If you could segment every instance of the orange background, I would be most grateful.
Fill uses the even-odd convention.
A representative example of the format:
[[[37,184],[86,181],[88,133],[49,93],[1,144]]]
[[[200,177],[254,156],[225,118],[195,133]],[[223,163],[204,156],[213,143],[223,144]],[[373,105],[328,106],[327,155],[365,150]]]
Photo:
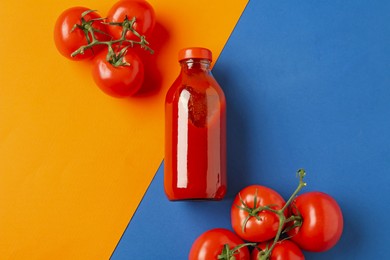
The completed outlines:
[[[155,8],[158,24],[154,37],[150,41],[156,50],[154,75],[148,77],[146,91],[140,95],[126,99],[116,99],[103,94],[92,81],[89,63],[72,62],[59,55],[53,44],[53,26],[58,15],[67,8],[80,5],[99,10],[102,17],[116,1],[70,1],[27,0],[25,1],[0,1],[0,94],[0,255],[2,259],[104,259],[109,258],[137,207],[163,158],[164,104],[165,92],[178,73],[177,50],[190,46],[202,46],[210,48],[217,58],[248,1],[199,0],[187,1],[174,0],[149,1]]]

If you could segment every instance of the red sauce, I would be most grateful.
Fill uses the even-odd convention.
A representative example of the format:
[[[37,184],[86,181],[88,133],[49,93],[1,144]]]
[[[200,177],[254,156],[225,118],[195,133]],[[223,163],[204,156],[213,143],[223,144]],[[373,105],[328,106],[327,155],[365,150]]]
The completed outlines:
[[[218,200],[223,198],[226,192],[226,105],[224,93],[210,72],[209,63],[197,60],[191,62],[181,61],[182,69],[181,73],[166,95],[165,138],[164,184],[167,197],[171,200],[202,199],[211,199]]]

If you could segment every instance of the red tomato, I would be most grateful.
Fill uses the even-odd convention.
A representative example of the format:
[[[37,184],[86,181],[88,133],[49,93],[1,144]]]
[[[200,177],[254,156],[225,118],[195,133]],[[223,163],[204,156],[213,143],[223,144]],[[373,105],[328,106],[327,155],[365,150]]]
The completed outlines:
[[[133,28],[141,35],[150,36],[154,28],[155,24],[155,13],[153,7],[147,2],[143,0],[121,0],[113,5],[109,11],[107,17],[108,22],[118,23],[122,23],[125,19],[126,15],[129,21],[134,17],[136,18]],[[119,39],[122,34],[122,26],[111,26],[109,27],[111,35],[116,39]],[[139,38],[132,33],[133,32],[128,31],[125,38],[136,41],[139,41]]]
[[[72,60],[82,60],[90,58],[105,46],[101,45],[97,45],[90,49],[87,49],[83,54],[79,54],[74,57],[71,57],[71,54],[83,45],[87,45],[88,43],[85,33],[81,28],[77,28],[73,29],[76,24],[82,26],[82,13],[91,9],[83,7],[74,7],[66,10],[58,17],[55,25],[54,32],[54,38],[55,44],[59,52],[64,56]],[[105,25],[99,21],[95,21],[91,23],[94,28],[103,32],[107,32],[108,31]],[[84,19],[87,23],[94,19],[100,19],[101,17],[95,12],[91,12],[84,16]],[[96,38],[101,41],[107,40],[108,36],[105,34],[99,33],[95,33]],[[90,33],[88,37],[91,37]]]
[[[143,82],[144,76],[144,65],[140,59],[133,51],[129,49],[124,56],[122,61],[129,64],[128,66],[115,66],[106,60],[107,51],[102,52],[95,58],[92,70],[92,75],[94,80],[99,87],[107,94],[114,97],[124,97],[134,95],[141,87]]]
[[[195,241],[192,246],[189,255],[189,260],[212,260],[223,259],[228,260],[231,258],[218,258],[218,256],[222,254],[225,243],[229,246],[230,250],[239,245],[244,244],[244,241],[239,238],[236,234],[229,230],[221,228],[217,228],[207,231],[199,236]],[[250,255],[249,251],[247,247],[242,247],[234,254],[235,260],[250,260]]]
[[[231,222],[234,230],[243,240],[254,242],[263,242],[274,238],[277,232],[279,223],[279,219],[276,214],[266,210],[256,211],[256,208],[263,206],[270,206],[270,208],[277,210],[281,209],[285,203],[284,199],[275,191],[266,187],[258,185],[252,185],[241,190],[234,200],[231,210]]]
[[[298,196],[294,201],[291,208],[294,215],[302,215],[302,225],[290,231],[289,234],[294,242],[304,250],[315,252],[321,252],[331,249],[339,240],[343,230],[343,219],[342,212],[338,204],[330,195],[320,192],[309,192]]]
[[[269,260],[304,260],[305,258],[302,251],[301,250],[296,244],[289,240],[284,240],[277,242],[270,255]],[[251,260],[258,260],[259,254],[260,251],[256,248],[252,251],[251,256]],[[263,250],[267,248],[269,248],[272,243],[272,241],[267,244],[267,242],[262,243],[257,246]]]

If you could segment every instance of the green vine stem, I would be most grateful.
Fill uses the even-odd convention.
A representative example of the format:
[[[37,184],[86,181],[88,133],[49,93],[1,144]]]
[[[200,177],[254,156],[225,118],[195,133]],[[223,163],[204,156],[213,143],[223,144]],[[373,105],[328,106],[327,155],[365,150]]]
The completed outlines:
[[[117,44],[120,46],[124,43],[128,43],[132,47],[135,45],[141,45],[139,46],[152,54],[155,52],[149,46],[149,42],[147,41],[145,36],[139,34],[134,28],[134,24],[136,21],[136,17],[133,17],[130,21],[127,16],[126,16],[123,22],[119,23],[114,23],[112,22],[104,23],[110,26],[122,26],[122,31],[120,39],[111,39],[107,41],[101,41],[96,38],[96,33],[108,35],[108,34],[104,32],[93,27],[93,23],[98,21],[100,22],[106,19],[104,18],[92,19],[89,21],[87,21],[83,18],[88,14],[96,10],[89,10],[82,13],[81,18],[81,25],[77,24],[71,30],[79,29],[83,30],[87,40],[88,44],[80,47],[70,55],[73,57],[77,55],[82,54],[87,50],[97,45],[107,45],[108,50],[107,59],[113,66],[128,66],[128,64],[117,62],[118,55],[122,57],[124,56],[127,50],[128,46],[121,49],[117,55],[115,52],[113,46]],[[129,31],[139,38],[139,41],[137,41],[126,39],[126,35]]]
[[[295,198],[302,188],[306,186],[306,183],[302,180],[306,174],[305,170],[300,169],[296,172],[299,177],[299,182],[298,186],[283,207],[279,210],[272,209],[270,206],[261,207],[260,206],[261,210],[266,210],[271,212],[277,215],[279,219],[279,224],[277,233],[270,247],[265,249],[260,252],[258,256],[258,260],[265,260],[269,259],[272,251],[276,244],[279,240],[282,233],[287,231],[283,231],[284,225],[289,222],[294,222],[293,228],[302,224],[302,219],[299,215],[297,216],[293,215],[288,218],[285,217],[284,212],[289,206]]]
[[[236,260],[235,254],[239,253],[239,250],[244,247],[250,246],[254,246],[257,244],[255,243],[245,243],[243,244],[237,245],[237,246],[231,249],[230,249],[228,244],[225,244],[220,255],[219,254],[217,260]]]

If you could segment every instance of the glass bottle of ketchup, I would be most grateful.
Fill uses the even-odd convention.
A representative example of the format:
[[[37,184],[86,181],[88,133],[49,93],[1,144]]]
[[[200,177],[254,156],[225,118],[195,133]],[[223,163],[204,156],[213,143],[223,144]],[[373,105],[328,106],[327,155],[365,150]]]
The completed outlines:
[[[167,93],[165,105],[165,148],[164,171],[164,184],[165,192],[169,200],[219,200],[223,198],[227,190],[226,161],[226,103],[223,91],[211,73],[210,65],[212,60],[212,52],[205,48],[188,48],[179,51],[178,57],[181,68],[181,72]]]

